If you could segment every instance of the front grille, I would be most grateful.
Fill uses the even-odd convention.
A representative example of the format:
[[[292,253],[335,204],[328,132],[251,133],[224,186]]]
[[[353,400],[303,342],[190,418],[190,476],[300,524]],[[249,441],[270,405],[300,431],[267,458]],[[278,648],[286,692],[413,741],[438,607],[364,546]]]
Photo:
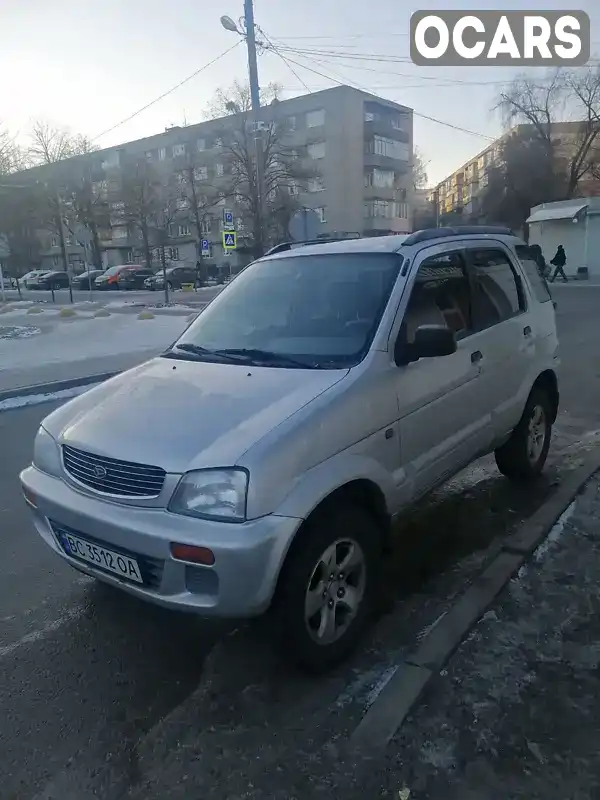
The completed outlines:
[[[162,468],[103,457],[63,445],[63,462],[66,470],[73,478],[98,492],[113,495],[136,497],[153,497],[159,495],[162,490],[166,474]]]
[[[103,541],[49,519],[49,523],[64,550],[63,537],[69,534],[78,537],[99,547],[105,548],[119,554],[133,559],[137,562],[143,582],[144,587],[157,589],[160,585],[164,568],[164,560],[150,557],[120,547],[116,547]],[[80,559],[89,567],[113,575],[114,573],[88,561]],[[69,552],[69,556],[78,560],[78,559]]]

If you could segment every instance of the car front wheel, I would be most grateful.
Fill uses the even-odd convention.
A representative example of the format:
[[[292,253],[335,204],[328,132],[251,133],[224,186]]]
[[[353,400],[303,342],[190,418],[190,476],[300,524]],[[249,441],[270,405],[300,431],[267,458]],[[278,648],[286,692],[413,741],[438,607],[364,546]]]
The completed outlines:
[[[307,527],[292,545],[280,577],[275,608],[281,643],[287,656],[308,671],[319,672],[329,668],[345,658],[358,643],[371,615],[379,571],[381,532],[368,512],[360,508],[334,507],[321,513],[313,520],[306,523]]]
[[[540,387],[534,387],[529,397],[521,419],[506,443],[495,451],[496,463],[500,472],[513,481],[522,482],[531,481],[540,475],[545,465],[551,441],[553,412],[551,401],[547,391]]]

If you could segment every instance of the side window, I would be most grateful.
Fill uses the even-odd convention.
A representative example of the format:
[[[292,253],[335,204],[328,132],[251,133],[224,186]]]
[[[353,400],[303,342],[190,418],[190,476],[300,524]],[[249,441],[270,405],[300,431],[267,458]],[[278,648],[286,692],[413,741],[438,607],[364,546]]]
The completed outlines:
[[[540,273],[536,260],[528,247],[524,245],[517,245],[515,248],[520,262],[531,286],[536,299],[541,303],[547,302],[551,300],[551,295],[546,280]]]
[[[490,249],[469,250],[468,254],[473,276],[473,323],[477,330],[483,330],[513,317],[525,310],[525,305],[514,268],[502,250]]]
[[[422,325],[432,324],[445,325],[453,331],[458,339],[463,338],[471,332],[470,290],[464,261],[461,253],[453,252],[428,258],[420,265],[405,314],[403,324],[408,344],[413,342],[416,329]]]

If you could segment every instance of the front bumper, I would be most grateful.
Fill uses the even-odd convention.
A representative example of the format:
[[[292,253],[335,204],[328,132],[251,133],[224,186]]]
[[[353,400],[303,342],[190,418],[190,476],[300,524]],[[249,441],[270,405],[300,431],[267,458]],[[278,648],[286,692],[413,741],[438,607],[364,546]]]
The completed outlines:
[[[287,549],[300,524],[300,519],[272,515],[240,524],[206,521],[177,515],[160,508],[125,506],[78,491],[68,484],[31,466],[22,472],[20,478],[38,533],[53,551],[77,569],[139,597],[166,607],[219,617],[246,617],[259,615],[268,608]],[[133,583],[67,555],[57,541],[52,524],[118,552],[136,557],[145,565],[150,565],[154,578],[151,585]],[[174,559],[169,551],[171,542],[207,547],[214,553],[215,561],[212,567],[190,564]]]

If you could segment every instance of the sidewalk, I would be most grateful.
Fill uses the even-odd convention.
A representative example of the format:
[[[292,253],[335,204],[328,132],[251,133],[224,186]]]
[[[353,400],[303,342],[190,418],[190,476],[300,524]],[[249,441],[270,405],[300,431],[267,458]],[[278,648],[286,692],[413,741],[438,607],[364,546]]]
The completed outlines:
[[[600,477],[598,473],[560,519],[545,543],[502,594],[494,610],[490,611],[448,664],[431,693],[401,731],[381,763],[344,791],[344,798],[396,797],[404,787],[410,790],[410,800],[531,800],[538,799],[585,800],[600,797]]]

